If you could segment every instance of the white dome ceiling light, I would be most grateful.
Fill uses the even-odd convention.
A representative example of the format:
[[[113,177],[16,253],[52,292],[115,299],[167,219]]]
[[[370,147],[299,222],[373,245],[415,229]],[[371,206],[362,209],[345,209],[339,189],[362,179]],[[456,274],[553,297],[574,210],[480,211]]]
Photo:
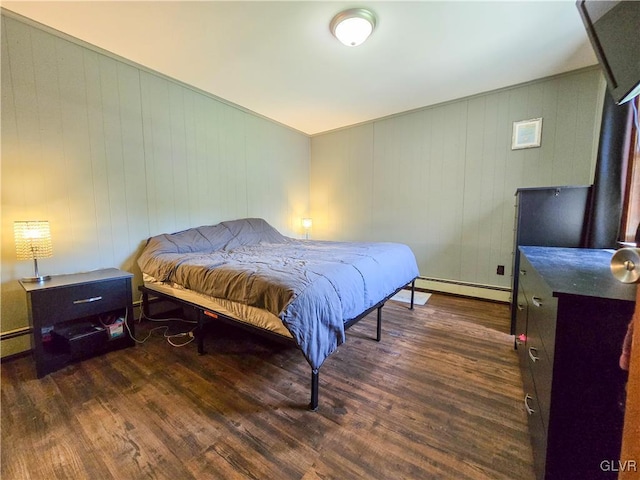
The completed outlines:
[[[330,24],[330,29],[333,35],[342,43],[347,46],[357,46],[363,43],[370,35],[373,31],[376,25],[376,17],[371,11],[361,8],[355,8],[338,13],[332,20]]]

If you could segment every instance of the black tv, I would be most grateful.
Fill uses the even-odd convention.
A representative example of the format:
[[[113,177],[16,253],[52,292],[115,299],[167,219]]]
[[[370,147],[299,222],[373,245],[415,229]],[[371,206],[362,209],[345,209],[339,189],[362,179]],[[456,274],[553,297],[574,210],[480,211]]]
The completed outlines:
[[[576,3],[589,38],[605,76],[610,93],[617,104],[622,104],[632,99],[640,93],[640,1],[586,0],[578,0]]]

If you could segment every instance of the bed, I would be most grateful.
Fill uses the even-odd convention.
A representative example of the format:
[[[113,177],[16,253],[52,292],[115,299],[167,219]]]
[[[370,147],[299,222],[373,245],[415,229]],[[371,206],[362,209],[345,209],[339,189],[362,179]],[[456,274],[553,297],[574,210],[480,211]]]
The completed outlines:
[[[385,302],[400,290],[410,285],[413,292],[418,270],[414,254],[408,246],[399,243],[381,242],[336,242],[294,239],[283,235],[261,218],[247,218],[194,228],[170,234],[157,235],[148,240],[138,260],[145,284],[139,287],[143,295],[143,311],[148,312],[149,295],[170,300],[198,311],[198,352],[203,353],[204,324],[212,319],[225,320],[296,345],[301,351],[311,368],[311,409],[316,411],[318,404],[318,373],[323,363],[346,339],[345,331],[352,325],[377,309],[377,341],[381,335],[381,309]]]

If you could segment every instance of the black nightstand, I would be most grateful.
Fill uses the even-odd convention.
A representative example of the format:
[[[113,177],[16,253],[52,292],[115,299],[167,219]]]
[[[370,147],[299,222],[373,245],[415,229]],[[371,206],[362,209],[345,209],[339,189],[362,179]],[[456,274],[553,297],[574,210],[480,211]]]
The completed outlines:
[[[33,327],[33,348],[35,357],[37,376],[42,377],[65,366],[71,362],[109,351],[134,345],[129,333],[134,334],[133,312],[131,282],[132,274],[113,268],[82,273],[52,276],[50,280],[40,283],[32,283],[20,282],[27,294],[27,300],[30,323]]]

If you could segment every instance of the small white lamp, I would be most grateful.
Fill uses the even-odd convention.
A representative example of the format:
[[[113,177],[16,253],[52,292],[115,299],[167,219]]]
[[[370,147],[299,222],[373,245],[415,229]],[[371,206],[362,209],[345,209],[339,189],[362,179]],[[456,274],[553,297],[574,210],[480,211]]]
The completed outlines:
[[[50,276],[41,276],[39,273],[37,260],[40,258],[47,258],[52,256],[52,246],[49,221],[16,221],[14,224],[14,235],[18,260],[34,259],[35,276],[22,278],[22,282],[43,282],[50,279]]]
[[[302,225],[306,232],[306,239],[310,238],[309,237],[309,229],[311,229],[312,225],[312,219],[310,218],[303,218],[302,221]]]

